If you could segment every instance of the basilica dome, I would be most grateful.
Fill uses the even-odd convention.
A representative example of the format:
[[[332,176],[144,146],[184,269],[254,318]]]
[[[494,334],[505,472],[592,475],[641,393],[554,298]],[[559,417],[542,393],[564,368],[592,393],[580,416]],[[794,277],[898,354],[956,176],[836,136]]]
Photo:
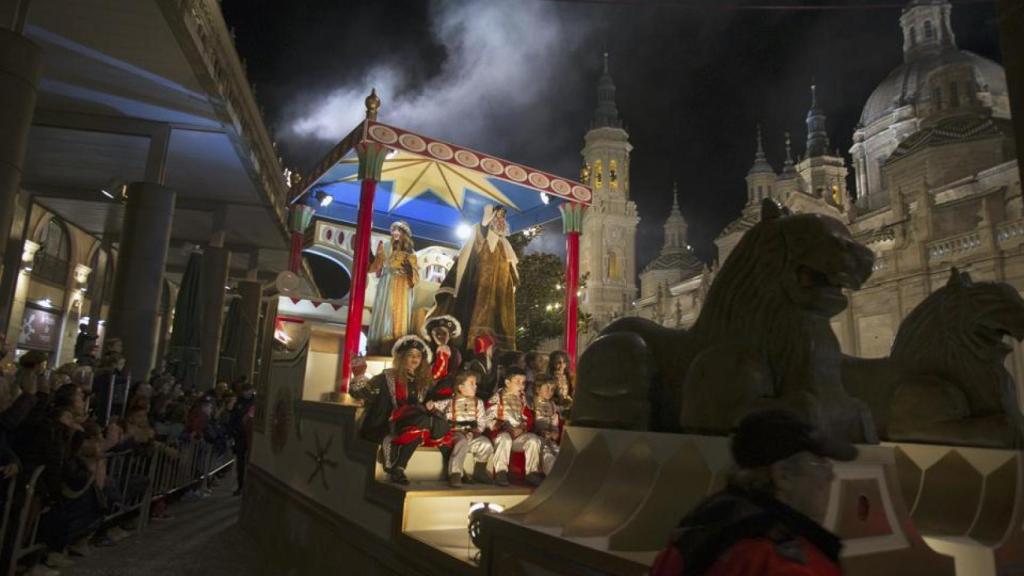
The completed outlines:
[[[902,106],[918,104],[919,98],[927,98],[927,90],[926,86],[929,75],[945,67],[965,64],[970,66],[978,92],[991,94],[993,102],[1004,102],[1007,95],[1007,86],[1004,69],[1000,64],[966,50],[949,49],[938,53],[922,55],[898,66],[881,82],[868,99],[863,109],[860,119],[860,125],[866,127],[894,112]]]

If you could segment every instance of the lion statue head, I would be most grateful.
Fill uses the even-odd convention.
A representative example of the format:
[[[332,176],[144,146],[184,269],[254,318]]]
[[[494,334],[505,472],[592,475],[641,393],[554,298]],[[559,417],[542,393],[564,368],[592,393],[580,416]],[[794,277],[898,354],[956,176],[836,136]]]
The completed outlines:
[[[858,290],[871,275],[874,256],[868,248],[856,242],[841,222],[825,215],[808,213],[792,215],[767,198],[762,205],[761,221],[745,234],[726,261],[710,289],[707,300],[694,330],[711,338],[738,329],[746,333],[759,332],[766,336],[780,334],[775,328],[786,318],[793,318],[794,312],[829,318],[844,310],[848,303],[843,289]]]
[[[1005,358],[1013,350],[1006,336],[1021,341],[1024,337],[1024,301],[1016,289],[1006,283],[973,281],[968,273],[959,271],[954,267],[945,286],[931,294],[912,311],[901,324],[893,344],[891,357],[903,375],[931,376],[954,385],[961,389],[966,397],[972,417],[1001,412],[1007,399],[1000,383],[1009,376],[1004,365]]]

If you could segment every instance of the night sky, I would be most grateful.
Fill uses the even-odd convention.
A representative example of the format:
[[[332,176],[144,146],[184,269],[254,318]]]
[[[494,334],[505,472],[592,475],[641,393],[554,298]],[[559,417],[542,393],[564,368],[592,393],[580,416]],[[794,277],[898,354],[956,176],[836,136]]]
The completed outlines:
[[[769,160],[778,171],[783,161],[783,132],[791,131],[795,154],[803,154],[810,82],[817,82],[820,103],[827,113],[830,143],[846,157],[862,106],[873,89],[902,59],[898,21],[902,0],[728,2],[724,0],[604,1],[482,0],[462,2],[318,0],[282,2],[267,0],[223,0],[222,7],[280,150],[287,165],[305,172],[363,116],[363,99],[373,85],[382,96],[381,120],[570,177],[577,177],[583,138],[593,113],[602,52],[607,48],[620,112],[632,141],[632,193],[640,212],[638,270],[657,255],[674,179],[678,179],[681,207],[690,227],[690,242],[705,261],[714,256],[713,239],[745,203],[745,175],[754,157],[756,123],[762,123]],[[999,61],[994,2],[954,1],[953,26],[959,47]],[[769,4],[792,9],[759,9]]]

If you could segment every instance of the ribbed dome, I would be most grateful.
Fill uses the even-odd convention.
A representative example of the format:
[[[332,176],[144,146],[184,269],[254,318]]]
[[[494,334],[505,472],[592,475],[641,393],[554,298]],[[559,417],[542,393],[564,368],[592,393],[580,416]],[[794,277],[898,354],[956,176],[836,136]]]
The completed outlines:
[[[682,251],[667,253],[663,253],[657,258],[645,267],[644,273],[660,270],[681,270],[683,274],[682,278],[685,279],[693,277],[703,272],[704,264],[698,259],[693,254],[690,250],[684,250]]]
[[[953,64],[969,64],[973,67],[975,83],[982,92],[988,91],[994,96],[1007,96],[1007,87],[1004,69],[1001,65],[969,51],[952,49],[935,54],[923,55],[900,65],[887,76],[872,93],[863,109],[859,124],[865,127],[893,112],[901,106],[917,103],[919,97],[926,96],[925,84],[930,73],[942,67]]]

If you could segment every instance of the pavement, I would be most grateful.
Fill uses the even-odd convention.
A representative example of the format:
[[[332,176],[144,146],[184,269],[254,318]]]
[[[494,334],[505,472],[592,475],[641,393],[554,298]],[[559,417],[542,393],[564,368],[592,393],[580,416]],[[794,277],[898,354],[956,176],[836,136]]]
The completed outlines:
[[[61,574],[67,576],[215,576],[245,574],[259,574],[262,568],[255,553],[256,545],[237,525],[242,498],[232,495],[235,485],[232,473],[222,479],[211,495],[192,502],[179,502],[169,505],[168,512],[173,518],[152,521],[145,530],[133,534],[113,547],[93,548],[89,557],[73,558],[76,565],[61,570]]]

